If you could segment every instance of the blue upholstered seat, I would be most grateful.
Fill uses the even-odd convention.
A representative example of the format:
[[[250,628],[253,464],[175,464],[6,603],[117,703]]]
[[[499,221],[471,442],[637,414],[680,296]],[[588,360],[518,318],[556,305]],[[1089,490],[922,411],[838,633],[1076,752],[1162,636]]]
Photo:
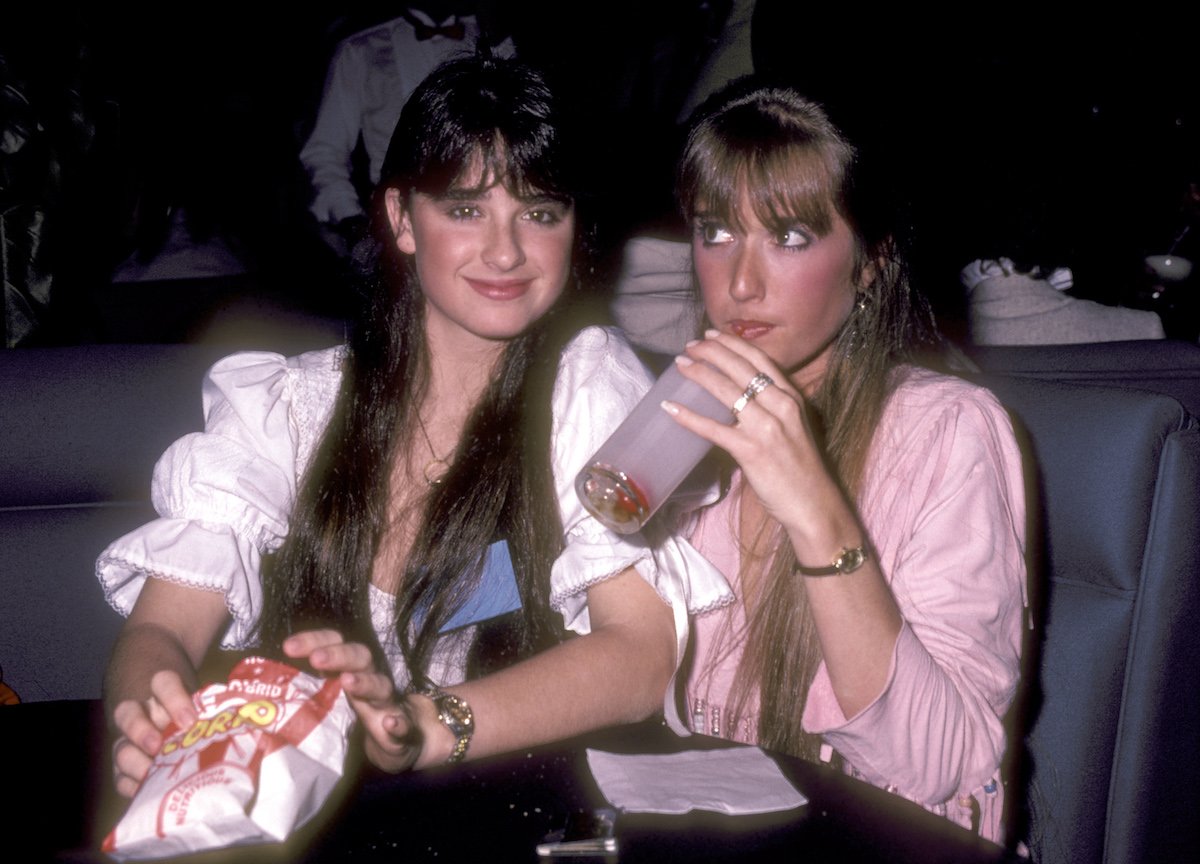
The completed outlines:
[[[1152,391],[1172,395],[1194,416],[1200,417],[1200,345],[1176,340],[1134,340],[1115,342],[1017,346],[972,346],[966,349],[970,356],[985,372],[1064,383],[1087,383]]]
[[[208,365],[233,349],[223,344],[195,345],[100,345],[0,350],[0,572],[0,671],[24,702],[99,697],[102,675],[122,618],[107,605],[95,574],[95,558],[110,541],[152,518],[149,481],[154,464],[172,440],[203,427],[200,384]]]
[[[1124,388],[1059,384],[1041,380],[990,375],[982,379],[1014,413],[1026,433],[1037,496],[1031,540],[1043,540],[1034,575],[1035,618],[1041,621],[1033,635],[1025,702],[1016,719],[1027,731],[1028,842],[1039,861],[1076,863],[1190,860],[1200,845],[1200,431],[1180,404],[1167,396]]]

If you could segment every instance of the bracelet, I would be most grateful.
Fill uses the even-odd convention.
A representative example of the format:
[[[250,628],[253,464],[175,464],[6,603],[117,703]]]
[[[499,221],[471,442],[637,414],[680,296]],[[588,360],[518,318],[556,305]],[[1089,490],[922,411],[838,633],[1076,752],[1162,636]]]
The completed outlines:
[[[810,568],[797,563],[793,571],[804,576],[816,577],[849,574],[860,568],[868,558],[868,553],[864,545],[855,547],[844,547],[839,554],[835,556],[831,565],[827,567]]]
[[[468,750],[475,728],[473,712],[466,700],[451,693],[446,692],[431,684],[414,692],[430,698],[438,712],[437,719],[456,736],[456,743],[445,763],[452,764],[462,761]]]

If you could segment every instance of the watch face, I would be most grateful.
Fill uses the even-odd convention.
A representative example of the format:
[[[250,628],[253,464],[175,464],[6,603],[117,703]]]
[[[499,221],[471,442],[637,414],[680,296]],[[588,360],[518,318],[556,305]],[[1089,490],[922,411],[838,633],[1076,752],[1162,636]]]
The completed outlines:
[[[439,700],[438,709],[444,718],[444,722],[457,734],[462,734],[470,731],[473,718],[471,710],[463,701],[452,695],[448,694]]]
[[[834,565],[840,572],[845,573],[852,572],[862,566],[865,560],[865,554],[863,548],[859,547],[852,549],[847,549],[839,556]]]

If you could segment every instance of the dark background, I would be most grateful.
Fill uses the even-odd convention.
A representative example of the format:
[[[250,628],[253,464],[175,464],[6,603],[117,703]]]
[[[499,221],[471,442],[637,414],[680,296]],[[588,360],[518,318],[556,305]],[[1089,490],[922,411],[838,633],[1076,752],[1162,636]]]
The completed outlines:
[[[999,7],[938,16],[908,8],[823,10],[781,0],[759,0],[753,28],[755,68],[791,83],[867,129],[893,159],[909,211],[923,288],[954,306],[958,269],[974,258],[1006,255],[1026,264],[1073,267],[1077,294],[1114,303],[1131,302],[1145,254],[1163,251],[1197,208],[1186,196],[1197,179],[1196,35],[1189,23],[1139,7],[1137,20],[1071,20]],[[394,5],[362,3],[288,15],[223,0],[198,6],[174,5],[132,10],[71,3],[8,4],[0,31],[0,72],[32,94],[44,139],[62,155],[57,183],[63,214],[54,241],[58,273],[55,326],[45,341],[68,341],[87,332],[70,305],[78,286],[94,284],[162,226],[152,215],[182,201],[200,226],[234,239],[262,289],[284,294],[296,303],[337,314],[343,306],[337,266],[317,240],[306,208],[309,188],[297,158],[319,99],[328,59],[339,38],[394,15]],[[522,55],[546,65],[573,97],[588,125],[596,185],[611,247],[634,230],[675,231],[670,190],[678,108],[720,24],[729,0],[612,1],[601,4],[491,1],[487,14],[511,33]]]

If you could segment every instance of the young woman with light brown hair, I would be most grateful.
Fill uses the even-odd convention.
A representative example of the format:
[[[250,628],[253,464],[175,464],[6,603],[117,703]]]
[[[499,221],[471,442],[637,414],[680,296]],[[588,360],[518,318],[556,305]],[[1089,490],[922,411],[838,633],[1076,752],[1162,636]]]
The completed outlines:
[[[731,581],[739,602],[697,617],[686,697],[694,730],[749,741],[817,760],[843,762],[848,770],[997,840],[1004,792],[999,769],[1006,745],[1002,719],[1017,686],[1024,604],[1024,500],[1020,457],[1007,415],[988,391],[917,365],[938,344],[928,306],[909,284],[904,262],[857,152],[819,106],[786,89],[758,88],[742,82],[711,100],[692,123],[677,179],[683,212],[693,227],[693,262],[710,329],[677,360],[683,371],[736,411],[737,423],[722,427],[669,402],[663,409],[729,454],[732,471],[728,495],[701,514],[691,541]]]

